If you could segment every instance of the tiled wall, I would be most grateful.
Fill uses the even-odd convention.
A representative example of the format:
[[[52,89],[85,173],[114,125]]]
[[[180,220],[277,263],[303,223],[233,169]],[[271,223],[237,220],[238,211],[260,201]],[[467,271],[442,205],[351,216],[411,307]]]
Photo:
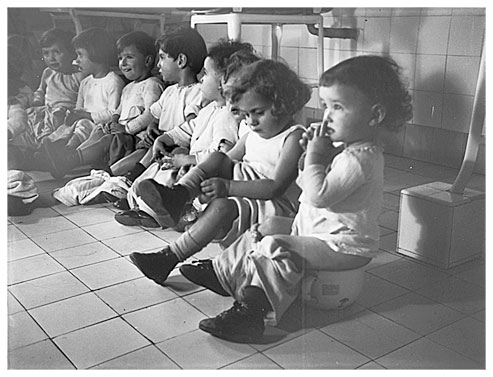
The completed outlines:
[[[344,39],[325,39],[324,59],[326,69],[344,59],[361,54],[390,54],[402,67],[413,97],[414,117],[402,130],[387,141],[386,151],[390,153],[453,167],[460,167],[466,143],[484,38],[485,22],[485,8],[336,8],[324,17],[325,26],[358,28],[359,32],[357,41]],[[281,43],[281,56],[302,78],[310,82],[317,81],[317,37],[309,34],[304,25],[284,25]],[[270,25],[242,25],[242,40],[252,43],[258,51],[269,57],[271,52]],[[210,45],[227,34],[226,25],[199,25],[198,29]],[[319,118],[320,112],[315,88],[314,93],[307,106],[306,117]],[[476,171],[485,173],[484,144],[480,150]]]

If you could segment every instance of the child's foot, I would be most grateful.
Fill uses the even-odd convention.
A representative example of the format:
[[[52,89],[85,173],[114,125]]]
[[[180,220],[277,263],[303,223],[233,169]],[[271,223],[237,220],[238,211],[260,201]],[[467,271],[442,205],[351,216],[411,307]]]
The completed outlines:
[[[174,227],[179,221],[186,203],[189,199],[189,195],[188,191],[185,187],[178,185],[171,187],[164,186],[151,179],[146,179],[137,184],[135,192],[142,200],[155,214],[156,219],[163,228],[167,228]]]
[[[116,213],[114,217],[117,222],[123,225],[130,226],[142,226],[148,228],[159,228],[160,226],[151,216],[144,212],[139,210],[127,210],[120,212]]]
[[[230,341],[238,343],[254,343],[261,340],[265,329],[263,318],[263,312],[261,308],[250,305],[240,302],[235,302],[233,307],[215,317],[202,320],[199,324],[199,328],[204,331],[209,333],[214,336]]]
[[[196,284],[204,287],[222,296],[231,296],[224,289],[221,285],[214,270],[213,265],[211,260],[201,260],[188,264],[182,265],[179,269],[181,274],[187,279],[192,282]]]
[[[130,258],[133,263],[145,276],[158,284],[162,285],[169,275],[170,273],[179,262],[175,254],[167,246],[158,252],[152,253],[141,253],[135,252],[130,254]]]

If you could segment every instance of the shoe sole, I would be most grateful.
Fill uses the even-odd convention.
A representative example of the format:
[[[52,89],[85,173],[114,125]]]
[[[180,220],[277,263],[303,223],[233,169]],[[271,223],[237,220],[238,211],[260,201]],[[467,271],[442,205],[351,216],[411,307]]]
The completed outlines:
[[[230,295],[221,287],[220,289],[216,289],[200,281],[193,276],[189,275],[186,271],[189,266],[185,265],[181,265],[179,269],[180,273],[188,280],[195,284],[203,287],[215,293],[224,297],[230,297]]]
[[[262,334],[258,335],[254,335],[250,334],[246,335],[235,335],[228,333],[224,333],[208,327],[203,325],[202,323],[199,323],[199,329],[221,339],[236,343],[260,343],[263,337]]]
[[[156,284],[164,286],[164,281],[167,279],[165,279],[161,281],[154,278],[150,276],[140,267],[138,262],[132,254],[131,253],[129,257],[133,264],[138,268],[141,273],[149,279],[155,282]]]
[[[129,217],[130,216],[119,216],[117,213],[114,218],[119,223],[126,226],[141,226],[147,228],[160,228],[160,226],[155,220],[151,218],[152,219],[141,218],[141,219]]]
[[[159,190],[154,181],[150,180],[145,180],[140,182],[138,188],[142,201],[151,209],[152,209],[159,219],[159,224],[164,228],[172,228],[177,225],[178,221],[175,221],[168,211],[164,206],[160,205],[158,211],[156,211],[156,206],[149,203],[160,203],[162,199]]]

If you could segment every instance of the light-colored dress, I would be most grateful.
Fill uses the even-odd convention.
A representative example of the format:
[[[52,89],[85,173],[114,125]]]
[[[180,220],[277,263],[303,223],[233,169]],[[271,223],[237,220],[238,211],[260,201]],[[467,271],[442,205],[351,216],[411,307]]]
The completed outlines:
[[[260,286],[265,292],[273,309],[269,316],[271,323],[276,324],[298,295],[305,269],[332,269],[327,256],[330,252],[336,252],[372,258],[378,251],[379,236],[378,229],[378,216],[382,205],[383,187],[383,169],[384,165],[382,148],[368,143],[348,147],[335,157],[328,169],[321,165],[312,165],[305,168],[300,174],[297,181],[303,191],[300,198],[301,204],[292,228],[291,235],[280,235],[266,236],[259,242],[255,242],[250,231],[246,232],[225,251],[213,259],[214,270],[224,289],[239,301],[243,287],[250,285]]]

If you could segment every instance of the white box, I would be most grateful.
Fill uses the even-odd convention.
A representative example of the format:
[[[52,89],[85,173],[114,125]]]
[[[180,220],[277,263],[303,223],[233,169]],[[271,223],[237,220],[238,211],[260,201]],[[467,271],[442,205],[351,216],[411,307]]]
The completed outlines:
[[[442,268],[449,268],[480,256],[485,251],[485,193],[469,189],[465,190],[464,194],[453,194],[449,192],[451,184],[440,182],[435,182],[401,190],[397,248],[397,252],[423,261]]]

